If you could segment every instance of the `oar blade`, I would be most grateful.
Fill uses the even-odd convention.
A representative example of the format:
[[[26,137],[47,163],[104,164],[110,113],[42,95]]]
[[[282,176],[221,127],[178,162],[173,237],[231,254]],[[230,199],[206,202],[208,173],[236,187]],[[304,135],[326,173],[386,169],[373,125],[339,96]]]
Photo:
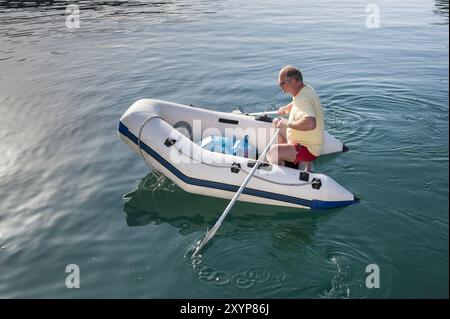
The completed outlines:
[[[198,247],[196,249],[194,252],[193,256],[197,255],[204,246],[213,238],[220,226],[220,224],[218,223],[216,223],[213,228],[209,231],[208,231]]]

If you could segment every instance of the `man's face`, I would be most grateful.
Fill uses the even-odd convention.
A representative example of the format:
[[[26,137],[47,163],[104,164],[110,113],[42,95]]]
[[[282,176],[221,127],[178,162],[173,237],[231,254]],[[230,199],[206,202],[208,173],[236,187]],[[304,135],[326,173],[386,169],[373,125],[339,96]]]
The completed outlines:
[[[284,93],[293,94],[293,88],[292,83],[293,79],[291,78],[287,78],[285,74],[281,74],[279,75],[278,84],[279,86]]]

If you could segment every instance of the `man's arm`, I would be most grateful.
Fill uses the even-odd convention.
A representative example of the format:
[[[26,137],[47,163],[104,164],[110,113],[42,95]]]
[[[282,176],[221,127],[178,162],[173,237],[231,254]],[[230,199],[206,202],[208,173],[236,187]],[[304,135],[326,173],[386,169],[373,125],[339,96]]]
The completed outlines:
[[[315,129],[316,128],[316,124],[315,111],[313,105],[313,104],[309,99],[305,99],[307,100],[302,101],[302,110],[303,116],[300,118],[289,123],[289,127],[295,130],[304,131],[310,131]]]
[[[286,127],[288,127],[295,130],[304,131],[310,131],[315,129],[316,127],[316,119],[313,117],[304,117],[304,118],[294,121],[290,122],[288,126]]]
[[[287,127],[296,130],[303,131],[307,131],[314,130],[316,127],[316,119],[313,117],[304,117],[302,119],[290,122],[287,119],[283,118],[278,118],[274,119],[273,123],[275,127],[281,128],[282,127]]]

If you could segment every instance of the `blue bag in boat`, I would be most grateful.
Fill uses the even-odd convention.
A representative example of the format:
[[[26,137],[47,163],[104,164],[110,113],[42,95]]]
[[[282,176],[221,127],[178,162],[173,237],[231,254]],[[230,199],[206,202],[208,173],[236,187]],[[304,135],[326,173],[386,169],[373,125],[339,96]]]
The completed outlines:
[[[219,136],[215,136],[211,135],[201,141],[201,147],[210,151],[215,152],[253,159],[257,159],[257,153],[256,149],[248,143],[248,136],[245,136],[243,140],[237,139],[234,135],[233,138]]]

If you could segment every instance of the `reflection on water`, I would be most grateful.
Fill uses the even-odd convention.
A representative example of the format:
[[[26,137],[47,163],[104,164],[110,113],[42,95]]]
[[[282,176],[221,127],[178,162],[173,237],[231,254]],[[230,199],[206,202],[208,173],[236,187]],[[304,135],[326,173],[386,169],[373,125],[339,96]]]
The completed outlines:
[[[181,234],[187,235],[197,230],[205,229],[205,226],[211,223],[215,217],[211,210],[206,209],[199,196],[189,194],[187,197],[185,192],[179,190],[176,185],[159,173],[151,172],[144,178],[140,182],[136,190],[125,195],[123,198],[127,200],[124,206],[124,210],[128,226],[143,226],[152,223],[158,224],[167,223],[172,225],[179,229]]]
[[[137,189],[123,196],[126,201],[123,210],[125,212],[127,225],[131,227],[149,225],[168,224],[177,228],[180,234],[186,236],[198,231],[197,237],[186,248],[185,258],[192,259],[192,268],[196,276],[201,280],[215,286],[232,286],[240,290],[257,289],[270,289],[270,293],[275,295],[287,285],[290,275],[280,267],[269,264],[254,264],[250,267],[236,256],[236,251],[249,256],[255,253],[255,247],[270,247],[268,251],[303,251],[314,242],[314,236],[319,224],[330,218],[334,212],[321,213],[280,207],[237,202],[216,236],[216,240],[201,255],[193,257],[192,254],[195,249],[195,241],[201,239],[207,229],[213,225],[228,203],[227,200],[191,194],[181,190],[172,182],[160,173],[151,172],[139,182]],[[217,259],[236,260],[234,269],[228,269],[218,266]],[[316,262],[322,263],[324,258],[315,256]],[[267,253],[262,251],[256,257]],[[271,261],[270,252],[268,261]]]
[[[325,241],[317,237],[317,230],[325,223],[338,214],[339,210],[323,213],[238,202],[235,206],[212,243],[200,255],[193,257],[195,242],[210,227],[214,224],[228,201],[209,197],[190,194],[181,190],[169,180],[159,173],[151,172],[140,181],[136,190],[124,195],[126,201],[123,209],[125,213],[128,227],[151,225],[168,224],[177,228],[182,235],[186,236],[198,231],[197,237],[185,239],[191,241],[185,249],[185,259],[190,260],[195,277],[212,286],[232,287],[242,291],[258,291],[269,296],[277,296],[296,297],[303,296],[327,298],[350,298],[355,295],[362,298],[387,292],[390,284],[389,274],[385,278],[385,291],[369,291],[365,289],[360,270],[370,263],[373,257],[362,251],[358,245],[340,242],[339,234],[328,234]],[[293,272],[283,267],[284,262],[294,262],[298,268],[310,275],[306,278],[293,277]],[[222,265],[220,260],[228,260],[227,264],[234,266],[227,268]],[[338,240],[330,240],[334,235]]]
[[[215,14],[221,5],[205,3],[200,6],[188,1],[135,0],[125,1],[96,1],[92,0],[82,1],[44,1],[0,0],[0,13],[1,17],[0,26],[5,26],[4,35],[12,38],[23,37],[28,39],[41,33],[48,35],[49,32],[59,34],[65,31],[65,24],[66,18],[70,13],[66,12],[67,5],[76,4],[79,9],[80,28],[84,32],[99,32],[98,26],[101,25],[109,34],[114,30],[122,32],[132,32],[133,26],[123,30],[123,24],[127,22],[140,24],[139,28],[167,22],[172,23],[179,23],[192,20],[203,15]]]
[[[171,181],[159,173],[151,172],[140,181],[137,189],[123,196],[126,201],[123,209],[126,215],[126,220],[128,227],[143,226],[151,223],[158,224],[167,223],[178,228],[181,234],[187,235],[197,231],[204,231],[215,223],[227,204],[229,200],[191,194],[181,190]],[[280,248],[293,242],[300,243],[308,243],[318,221],[328,218],[339,209],[328,212],[312,212],[305,210],[240,202],[236,202],[232,212],[227,218],[228,221],[233,221],[231,229],[222,230],[229,233],[238,232],[270,231],[273,235],[273,244]]]
[[[88,8],[92,8],[94,6],[126,6],[140,4],[148,4],[159,5],[163,4],[165,3],[156,1],[134,0],[133,1],[121,0],[105,1],[87,0],[76,1],[62,0],[0,0],[0,7],[11,8],[38,7],[53,6],[55,7],[66,6],[70,4],[75,4],[84,9]]]
[[[435,0],[435,13],[446,16],[447,20],[446,18],[447,25],[449,22],[449,0]]]
[[[34,1],[22,0],[0,0],[0,9],[6,10],[1,12],[17,12],[17,9],[28,9],[22,12],[35,10],[36,12],[49,11],[60,11],[65,10],[68,5],[76,4],[83,14],[90,11],[103,11],[111,16],[123,16],[133,14],[141,16],[141,18],[145,18],[145,14],[150,13],[172,14],[181,13],[182,8],[191,7],[195,4],[189,2],[179,1],[140,0],[135,0],[123,1],[125,0],[103,1],[88,0],[82,1],[48,0],[38,0]],[[201,10],[202,13],[215,13],[214,11],[206,10]]]

